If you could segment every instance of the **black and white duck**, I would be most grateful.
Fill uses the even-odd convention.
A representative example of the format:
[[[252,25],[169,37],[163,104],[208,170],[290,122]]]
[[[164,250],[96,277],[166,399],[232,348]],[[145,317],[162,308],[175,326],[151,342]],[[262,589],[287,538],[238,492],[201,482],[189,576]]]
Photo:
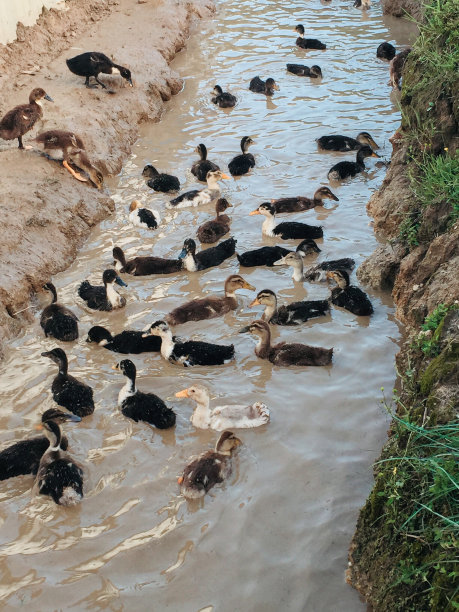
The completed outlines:
[[[303,239],[308,238],[315,239],[323,237],[323,230],[321,226],[314,226],[298,222],[283,222],[277,225],[275,223],[275,209],[273,205],[269,203],[262,203],[257,209],[249,213],[250,216],[257,215],[262,215],[266,218],[262,226],[262,234],[271,237],[279,237],[284,240],[293,239]]]
[[[298,212],[309,210],[319,206],[324,206],[323,200],[328,199],[339,201],[339,198],[334,194],[331,191],[328,187],[319,187],[315,192],[312,198],[309,198],[301,196],[280,198],[271,200],[271,203],[274,208],[275,214]]]
[[[331,290],[331,302],[336,306],[343,308],[356,315],[361,316],[370,316],[374,311],[373,307],[367,295],[358,287],[350,285],[350,281],[348,273],[343,270],[335,270],[327,272],[327,278],[336,282],[337,286]]]
[[[195,148],[195,152],[199,154],[200,160],[193,163],[191,167],[191,173],[196,176],[199,181],[206,182],[207,176],[208,173],[218,171],[220,170],[219,166],[213,162],[209,161],[207,158],[207,147],[202,143]]]
[[[327,46],[317,39],[310,39],[304,38],[305,32],[304,26],[302,24],[298,24],[293,30],[299,35],[295,42],[297,46],[303,49],[310,49],[325,50]]]
[[[273,78],[268,78],[265,82],[257,76],[252,78],[249,85],[249,90],[253,92],[266,94],[264,95],[269,96],[274,95],[274,91],[279,90],[279,86]]]
[[[0,138],[7,140],[12,140],[17,138],[19,149],[32,149],[32,145],[24,147],[22,137],[33,128],[36,122],[43,117],[42,102],[43,99],[53,102],[52,98],[41,88],[36,88],[31,91],[28,104],[19,105],[8,111],[0,121]]]
[[[214,97],[210,100],[221,108],[231,108],[235,106],[237,102],[237,98],[232,94],[228,92],[223,92],[222,88],[219,85],[215,85],[213,91]]]
[[[217,200],[220,196],[221,190],[218,181],[230,179],[230,177],[219,170],[208,172],[206,177],[207,187],[200,190],[194,190],[186,192],[177,197],[166,204],[166,208],[173,209],[189,207],[194,207],[211,203]]]
[[[187,499],[200,499],[214,486],[224,481],[232,472],[231,458],[236,448],[242,444],[241,440],[236,437],[231,431],[224,431],[219,438],[215,446],[215,450],[209,450],[196,457],[191,459],[184,469],[183,474],[178,480],[182,495]]]
[[[179,257],[183,262],[185,269],[190,272],[201,270],[220,265],[226,259],[232,256],[235,252],[236,240],[232,237],[215,246],[196,253],[196,242],[192,239],[186,239]]]
[[[271,345],[271,331],[268,323],[262,320],[257,320],[240,330],[240,333],[251,333],[258,337],[255,353],[259,358],[266,359],[275,365],[287,367],[292,365],[301,366],[323,366],[330,365],[332,361],[333,349],[327,349],[320,347],[315,347],[298,343],[289,343],[281,342],[275,345]]]
[[[310,282],[318,282],[327,280],[327,271],[338,269],[351,272],[355,265],[355,261],[350,258],[343,258],[335,260],[329,260],[321,262],[311,267],[305,271],[304,268],[303,257],[313,251],[307,251],[303,248],[295,253],[290,253],[273,264],[276,265],[290,265],[293,269],[292,277],[294,281],[299,282],[307,281]]]
[[[382,42],[377,48],[376,54],[377,58],[386,60],[391,61],[395,57],[396,53],[396,48],[390,43],[386,42]]]
[[[130,86],[133,87],[131,71],[127,68],[115,63],[108,57],[104,54],[100,52],[86,52],[65,60],[70,71],[76,75],[86,77],[85,82],[85,86],[89,88],[97,87],[97,84],[90,84],[89,80],[92,76],[98,84],[102,86],[102,88],[107,89],[106,85],[97,78],[100,73],[112,75],[118,74],[127,81]]]
[[[109,330],[101,326],[94,326],[88,331],[87,342],[97,344],[105,349],[124,354],[139,354],[145,352],[160,352],[161,339],[157,337],[153,336],[144,337],[144,331],[126,330],[116,335],[112,335]]]
[[[147,164],[142,171],[142,175],[147,181],[148,186],[155,191],[166,193],[173,191],[178,191],[180,188],[180,184],[179,179],[175,176],[164,173],[159,173],[157,169],[151,164]]]
[[[103,286],[93,286],[86,280],[81,283],[78,290],[78,295],[86,302],[88,307],[95,310],[108,311],[124,307],[126,303],[126,299],[117,292],[114,287],[115,283],[121,286],[127,287],[127,284],[120,278],[115,270],[111,269],[104,270],[102,277]]]
[[[43,288],[51,293],[52,299],[51,303],[43,309],[40,319],[40,324],[44,332],[46,337],[53,337],[58,340],[65,341],[72,341],[78,339],[78,317],[69,309],[57,303],[57,292],[55,286],[51,283],[46,283]]]
[[[316,140],[319,148],[323,150],[337,151],[344,152],[353,150],[357,151],[364,145],[370,146],[373,149],[378,149],[378,146],[372,137],[368,132],[360,132],[355,139],[347,136],[339,135],[325,135]]]
[[[224,296],[209,296],[192,300],[172,310],[169,314],[165,316],[165,320],[168,324],[173,326],[185,323],[189,321],[197,321],[215,318],[223,315],[237,308],[238,303],[236,298],[235,291],[242,289],[255,290],[255,288],[246,281],[239,275],[231,275],[226,279],[224,287]]]
[[[172,333],[168,325],[165,321],[156,321],[151,326],[149,332],[152,335],[158,336],[162,339],[161,348],[161,356],[166,360],[188,366],[202,365],[207,366],[222,365],[234,359],[234,345],[221,345],[199,341],[195,341],[191,340],[183,342],[173,338]],[[145,337],[149,334],[145,333]]]
[[[0,452],[0,480],[3,480],[20,475],[35,474],[37,473],[41,457],[49,446],[49,440],[44,436],[38,436],[17,442],[6,448]],[[65,413],[57,409],[47,409],[42,416],[42,423],[48,420],[52,420],[59,424],[68,421],[78,422],[82,419],[75,415],[69,413]],[[68,439],[63,435],[61,442],[61,448],[65,451],[68,447]]]
[[[321,300],[299,301],[278,307],[277,298],[276,294],[270,289],[264,289],[258,293],[257,297],[252,302],[249,307],[251,308],[257,305],[264,305],[265,309],[261,319],[271,324],[278,325],[298,325],[311,319],[326,315],[330,308],[328,300]]]
[[[136,422],[143,421],[155,426],[159,429],[167,429],[173,427],[176,422],[176,415],[172,409],[168,408],[164,401],[155,394],[142,392],[136,389],[136,368],[133,362],[128,359],[124,359],[111,368],[120,371],[127,379],[124,386],[120,391],[118,397],[118,404],[124,416],[133,420]]]
[[[156,230],[160,222],[160,216],[158,211],[149,209],[142,206],[141,201],[135,200],[130,204],[129,211],[129,221],[134,225],[145,229]]]
[[[231,223],[230,217],[223,212],[233,205],[224,198],[219,198],[216,203],[216,217],[213,219],[206,222],[199,227],[197,231],[197,236],[200,242],[204,244],[209,244],[217,242],[220,238],[229,232]]]
[[[183,263],[181,259],[169,259],[152,256],[139,256],[126,260],[124,252],[120,247],[115,246],[112,251],[115,267],[118,272],[126,273],[137,276],[142,276],[154,274],[168,274],[177,272],[183,269]]]
[[[292,64],[290,63],[286,65],[287,71],[298,76],[304,77],[315,78],[322,78],[322,73],[321,68],[317,65],[313,65],[309,67],[305,65],[297,64]]]
[[[90,386],[68,374],[68,362],[66,354],[61,348],[55,348],[50,351],[41,353],[41,356],[47,357],[57,364],[59,369],[58,373],[54,379],[51,388],[54,400],[58,405],[63,407],[79,417],[84,417],[90,415],[94,412],[93,390]]]
[[[244,136],[241,140],[240,146],[242,153],[236,156],[229,162],[228,166],[231,176],[240,176],[248,173],[251,168],[255,167],[255,159],[253,155],[247,152],[249,146],[255,142],[248,136]]]
[[[347,161],[342,161],[332,166],[327,174],[328,180],[340,180],[355,176],[359,173],[365,171],[364,159],[368,157],[374,157],[379,158],[380,156],[375,152],[368,145],[364,145],[357,151],[356,160],[355,162]]]

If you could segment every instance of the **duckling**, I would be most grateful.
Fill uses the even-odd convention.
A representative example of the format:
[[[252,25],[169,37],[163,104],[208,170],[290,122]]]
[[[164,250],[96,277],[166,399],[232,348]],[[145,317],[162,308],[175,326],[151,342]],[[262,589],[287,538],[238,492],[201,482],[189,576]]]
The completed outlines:
[[[192,300],[176,308],[167,315],[166,314],[165,320],[168,324],[173,326],[191,321],[197,321],[215,318],[223,315],[237,308],[237,300],[234,292],[240,289],[248,289],[253,291],[256,289],[247,282],[239,275],[231,275],[226,279],[224,289],[225,297],[213,296]]]
[[[83,495],[83,471],[81,466],[73,460],[67,452],[63,451],[61,447],[62,433],[59,425],[54,420],[48,420],[41,424],[49,441],[49,446],[41,457],[37,473],[35,484],[40,494],[50,496],[56,504],[66,506],[74,506],[81,502]]]
[[[328,180],[340,180],[355,176],[357,174],[364,171],[365,169],[364,159],[368,157],[374,157],[378,158],[381,157],[368,146],[364,145],[357,151],[356,160],[355,162],[345,161],[340,162],[331,167],[327,174]]]
[[[370,8],[371,4],[371,0],[355,0],[354,4],[352,5],[356,8],[361,8],[362,10],[366,10]]]
[[[197,236],[200,242],[206,244],[210,244],[218,241],[223,236],[229,232],[231,221],[228,215],[221,214],[228,208],[233,206],[224,198],[218,198],[216,205],[216,215],[215,219],[206,222],[199,227],[197,231]]]
[[[211,172],[219,171],[220,170],[219,166],[212,162],[207,159],[207,147],[202,143],[195,148],[195,152],[199,154],[201,160],[194,162],[191,168],[191,173],[196,176],[199,181],[206,182],[207,174]]]
[[[74,170],[69,164],[72,163],[79,168],[87,172],[91,182],[100,190],[103,186],[103,174],[92,165],[86,153],[84,144],[81,138],[72,132],[61,130],[49,130],[38,134],[35,140],[38,144],[43,147],[44,152],[51,158],[56,159],[63,157],[62,164],[74,178],[83,182],[87,182],[87,178]]]
[[[290,265],[293,269],[292,279],[298,282],[306,281],[314,282],[326,280],[326,271],[331,270],[339,269],[346,271],[351,271],[355,265],[355,261],[350,258],[345,258],[334,260],[324,261],[304,271],[303,262],[302,257],[306,254],[304,250],[293,253],[289,253],[281,259],[274,263],[274,265]]]
[[[117,274],[115,270],[111,269],[104,270],[102,278],[104,286],[96,286],[92,285],[86,280],[81,283],[78,290],[78,295],[86,302],[88,307],[95,310],[108,311],[124,307],[126,303],[126,299],[118,294],[114,287],[115,283],[121,286],[127,287],[127,285]]]
[[[196,402],[196,405],[190,420],[194,427],[204,429],[212,429],[217,431],[221,431],[230,428],[254,428],[266,424],[270,418],[270,412],[267,406],[261,402],[257,402],[251,405],[230,405],[220,406],[210,409],[210,396],[208,388],[201,384],[195,384],[174,395],[179,398],[189,398]]]
[[[41,436],[19,441],[0,452],[0,480],[4,480],[16,476],[37,473],[41,457],[49,446],[49,441],[45,436]],[[48,409],[42,416],[42,422],[49,420],[53,420],[58,423],[62,423],[68,421],[78,422],[82,419],[75,415],[63,412],[57,409]],[[65,451],[68,447],[68,439],[63,435],[61,442],[61,448]]]
[[[161,339],[154,336],[144,337],[144,331],[126,330],[114,336],[105,328],[101,326],[94,326],[88,332],[86,342],[91,343],[95,343],[108,350],[124,354],[139,354],[145,352],[160,352]]]
[[[335,305],[341,307],[358,316],[369,316],[374,312],[373,307],[368,297],[360,288],[350,285],[349,275],[346,271],[342,270],[327,271],[327,278],[335,281],[339,285],[331,290],[331,302]]]
[[[241,440],[234,436],[232,432],[228,431],[224,431],[219,438],[217,442],[214,450],[208,450],[197,457],[191,459],[184,469],[183,474],[178,480],[181,490],[181,494],[187,499],[201,499],[214,486],[224,481],[230,475],[232,470],[231,461],[232,454],[238,446],[242,444]]]
[[[319,148],[324,150],[339,151],[344,152],[354,150],[358,151],[363,145],[367,145],[375,149],[379,148],[372,137],[368,132],[360,132],[355,139],[347,136],[339,135],[329,135],[323,136],[316,140]]]
[[[275,261],[276,261],[290,252],[289,250],[279,246],[266,246],[240,254],[236,253],[236,256],[241,266],[245,267],[264,266],[273,266]]]
[[[52,297],[52,302],[43,309],[40,319],[40,324],[44,332],[46,337],[53,337],[58,340],[65,341],[72,341],[78,339],[78,317],[69,309],[57,303],[57,294],[55,286],[51,283],[46,283],[43,288],[51,293]]]
[[[222,88],[216,84],[213,90],[214,97],[212,99],[212,103],[216,104],[221,108],[230,108],[235,106],[237,102],[237,98],[233,95],[228,92],[223,92]]]
[[[95,84],[90,85],[89,80],[93,76],[95,80],[103,89],[107,89],[106,85],[97,78],[100,73],[113,75],[118,74],[128,82],[129,86],[133,86],[131,75],[131,71],[127,68],[117,64],[104,54],[100,52],[86,52],[69,59],[66,59],[66,63],[70,71],[76,75],[86,77],[84,85],[88,88],[94,88],[98,86]]]
[[[250,90],[257,93],[262,93],[267,96],[271,96],[274,94],[274,90],[279,90],[279,87],[273,78],[268,78],[265,82],[257,76],[250,81],[249,87],[249,91]]]
[[[93,391],[90,386],[68,374],[68,362],[66,354],[61,348],[55,348],[50,351],[42,352],[41,356],[49,358],[58,365],[59,369],[57,376],[54,378],[51,389],[54,401],[60,406],[62,406],[74,414],[80,417],[91,415],[94,411]]]
[[[250,332],[258,337],[258,341],[255,349],[255,353],[259,358],[266,359],[275,365],[282,366],[288,366],[292,365],[303,366],[323,366],[330,365],[332,361],[333,349],[327,349],[320,347],[315,347],[298,343],[289,343],[281,342],[275,345],[271,345],[271,331],[268,323],[262,320],[256,320],[249,325],[241,329],[239,333],[243,333]]]
[[[284,240],[292,239],[317,238],[323,237],[323,230],[321,226],[314,226],[297,222],[285,222],[275,225],[275,210],[273,205],[269,203],[262,203],[257,209],[249,213],[250,216],[257,215],[264,215],[266,218],[262,226],[262,234],[272,237],[278,236]]]
[[[224,260],[232,256],[235,252],[236,240],[232,237],[215,246],[196,253],[196,242],[192,239],[185,239],[183,248],[179,256],[179,260],[183,260],[183,264],[186,270],[190,272],[201,270],[220,265]]]
[[[129,221],[134,225],[145,229],[149,229],[153,230],[157,228],[160,222],[160,215],[156,210],[152,210],[142,207],[141,201],[135,200],[131,203],[129,210]]]
[[[318,206],[323,206],[323,199],[330,199],[335,201],[339,201],[338,197],[332,193],[328,187],[320,187],[315,192],[312,198],[303,197],[303,196],[281,198],[270,200],[274,208],[275,214],[298,212],[309,210]]]
[[[400,82],[402,75],[403,69],[408,56],[412,49],[408,47],[397,54],[394,57],[390,62],[389,68],[390,76],[389,85],[391,85],[393,89],[401,90]]]
[[[183,269],[183,262],[179,259],[168,259],[151,256],[141,256],[135,257],[127,261],[123,250],[119,247],[115,246],[112,252],[114,260],[114,264],[117,271],[137,276],[141,276],[155,274],[168,274],[177,272]]]
[[[329,305],[328,300],[323,300],[301,301],[282,306],[278,309],[277,302],[277,297],[275,293],[267,288],[258,293],[257,297],[252,302],[249,306],[251,308],[257,305],[265,305],[265,309],[261,319],[275,325],[297,325],[307,321],[312,318],[323,316],[329,311]]]
[[[378,47],[376,53],[377,58],[386,60],[391,61],[395,57],[396,53],[396,48],[391,44],[387,42],[382,42]]]
[[[208,204],[216,200],[220,197],[220,187],[217,181],[230,179],[230,177],[219,170],[208,172],[206,177],[207,187],[200,190],[194,190],[186,192],[166,204],[166,208],[181,208]]]
[[[216,365],[221,365],[234,359],[234,345],[220,345],[199,341],[189,341],[181,342],[174,338],[168,324],[164,321],[155,321],[151,326],[149,333],[160,337],[162,341],[161,346],[161,355],[165,360],[182,364],[186,367],[188,366],[203,365],[211,366]]]
[[[232,176],[240,176],[248,173],[251,168],[255,167],[255,159],[253,155],[247,152],[249,146],[255,142],[248,136],[244,136],[241,140],[240,146],[242,151],[242,154],[236,156],[230,161],[228,165],[229,171]]]
[[[313,49],[324,50],[326,49],[326,45],[316,39],[304,39],[305,30],[303,24],[299,24],[295,27],[294,31],[300,35],[296,40],[296,45],[303,49]]]
[[[126,384],[120,391],[118,397],[118,405],[121,409],[122,414],[136,422],[144,421],[160,429],[167,429],[173,427],[176,422],[176,414],[172,409],[168,408],[164,401],[155,394],[138,391],[135,384],[136,376],[136,368],[133,362],[129,359],[125,359],[113,366],[112,369],[121,371],[126,378]]]
[[[6,113],[0,121],[0,139],[9,140],[18,139],[18,143],[19,149],[31,149],[31,146],[24,147],[22,137],[34,127],[35,123],[43,116],[42,104],[41,100],[45,99],[49,101],[53,102],[52,98],[41,88],[34,88],[29,95],[29,104],[18,105]]]
[[[322,78],[322,73],[321,68],[317,65],[312,65],[310,69],[307,65],[294,64],[286,64],[287,71],[298,76],[313,78]]]
[[[147,164],[142,171],[142,175],[146,180],[148,177],[147,185],[155,191],[166,193],[172,191],[178,191],[180,188],[180,183],[178,178],[172,175],[158,172],[156,168],[151,164]]]

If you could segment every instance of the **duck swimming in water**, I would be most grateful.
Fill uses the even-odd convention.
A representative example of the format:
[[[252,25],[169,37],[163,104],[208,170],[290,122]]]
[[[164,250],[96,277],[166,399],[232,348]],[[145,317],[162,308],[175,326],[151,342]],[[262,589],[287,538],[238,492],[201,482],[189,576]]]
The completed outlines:
[[[337,287],[333,288],[331,294],[331,302],[336,306],[341,307],[358,316],[369,316],[374,312],[373,307],[368,297],[360,288],[350,285],[350,281],[348,273],[343,270],[335,270],[327,272],[327,278],[336,282]]]
[[[178,178],[172,175],[158,172],[152,164],[147,164],[142,171],[142,175],[147,181],[147,185],[155,191],[166,193],[172,191],[178,191],[180,188],[180,183]]]
[[[78,339],[78,317],[69,309],[57,303],[57,294],[55,286],[51,283],[46,283],[43,288],[51,293],[52,297],[52,302],[43,309],[40,319],[40,325],[44,332],[46,337],[53,337],[58,340],[65,341],[72,341]]]
[[[364,159],[368,157],[374,157],[378,158],[381,157],[368,146],[364,145],[357,151],[356,160],[355,162],[345,161],[340,162],[331,167],[327,175],[328,179],[337,181],[356,176],[359,173],[365,171]]]
[[[168,274],[180,271],[184,267],[181,259],[168,259],[152,256],[140,256],[127,260],[123,250],[119,247],[115,246],[112,251],[115,267],[118,272],[126,273],[137,276],[142,276],[154,274]]]
[[[279,198],[271,200],[275,214],[298,212],[309,210],[318,206],[324,206],[323,201],[325,199],[330,199],[335,201],[339,201],[338,197],[332,193],[328,187],[319,187],[315,192],[312,198],[303,197],[303,196]]]
[[[211,172],[219,171],[220,170],[219,166],[212,162],[207,159],[207,147],[202,143],[196,147],[195,152],[199,154],[201,160],[194,162],[191,168],[191,173],[196,176],[199,181],[206,182],[207,174]]]
[[[236,239],[230,238],[215,246],[196,253],[196,242],[192,239],[186,239],[179,257],[187,271],[192,272],[201,270],[220,265],[226,259],[235,254]]]
[[[242,154],[236,156],[229,162],[228,166],[231,176],[240,176],[248,173],[251,168],[255,167],[255,159],[253,155],[247,152],[249,146],[255,142],[248,136],[244,136],[241,140],[240,146],[241,148]]]
[[[124,307],[126,303],[126,299],[117,292],[114,287],[115,283],[121,286],[127,287],[127,285],[118,275],[114,269],[108,269],[104,271],[102,278],[104,286],[93,286],[86,280],[82,282],[78,290],[78,295],[86,302],[88,307],[95,310],[108,311]]]
[[[358,151],[363,145],[367,145],[374,149],[378,149],[378,146],[372,137],[368,132],[360,132],[355,139],[347,136],[339,135],[328,135],[320,137],[316,142],[317,142],[319,148],[325,150],[338,151],[342,152],[354,150]]]
[[[279,87],[273,78],[268,78],[265,82],[257,76],[250,81],[249,88],[252,92],[261,93],[265,94],[266,96],[270,96],[274,95],[274,91],[279,89]]]
[[[22,137],[34,127],[35,123],[43,116],[42,103],[43,99],[53,102],[52,98],[41,88],[36,88],[31,91],[28,104],[19,105],[8,111],[0,121],[0,139],[9,140],[18,139],[18,145],[19,149],[31,149],[31,146],[24,147]]]
[[[231,462],[231,458],[234,452],[242,443],[231,431],[224,431],[219,438],[215,446],[215,450],[208,450],[197,457],[191,459],[184,469],[183,474],[178,480],[181,490],[181,494],[187,499],[200,499],[214,486],[224,481],[231,473],[232,469]]]
[[[160,222],[160,215],[156,210],[152,210],[142,207],[141,201],[135,200],[131,204],[129,210],[129,221],[134,225],[145,229],[156,230]]]
[[[256,305],[264,305],[265,309],[261,319],[269,323],[276,325],[297,325],[317,317],[323,316],[330,310],[328,300],[321,300],[299,301],[278,307],[276,294],[271,289],[263,289],[257,296],[248,307],[252,308]]]
[[[293,239],[301,239],[310,238],[315,239],[323,237],[323,230],[321,226],[314,226],[298,222],[285,222],[275,225],[275,210],[273,205],[269,203],[263,203],[255,210],[249,213],[250,216],[257,215],[262,215],[266,218],[262,226],[262,234],[272,237],[278,236],[284,240]]]
[[[295,27],[294,31],[299,34],[298,38],[296,40],[296,45],[303,49],[315,49],[322,50],[326,49],[326,45],[316,39],[308,39],[304,38],[305,30],[303,24],[299,24]]]
[[[84,85],[88,88],[96,88],[96,84],[90,84],[89,80],[92,76],[98,84],[102,86],[102,88],[107,89],[106,85],[97,78],[100,73],[112,75],[119,74],[126,80],[131,87],[133,86],[131,75],[131,71],[127,68],[115,63],[108,57],[104,54],[100,52],[86,52],[66,60],[66,63],[70,71],[76,75],[86,77]]]
[[[237,102],[237,98],[233,95],[228,92],[223,92],[222,88],[218,85],[215,85],[213,92],[214,96],[212,99],[212,103],[216,104],[221,108],[231,108],[235,106]]]
[[[287,71],[298,76],[313,78],[322,78],[322,73],[321,68],[317,65],[312,65],[309,69],[309,67],[305,65],[295,64],[286,64]]]
[[[153,336],[144,337],[144,331],[126,330],[114,336],[105,328],[101,326],[94,326],[88,332],[86,342],[91,343],[95,343],[108,350],[124,354],[139,354],[145,352],[159,352],[161,345],[161,338]]]
[[[222,180],[230,179],[230,177],[219,170],[208,172],[206,179],[207,181],[207,187],[200,190],[194,190],[186,192],[166,204],[166,208],[172,209],[203,205],[208,204],[218,199],[220,196],[221,191],[218,182]]]
[[[224,198],[219,198],[216,203],[216,215],[215,219],[207,221],[198,228],[197,232],[197,236],[200,242],[204,244],[209,244],[217,242],[220,238],[229,232],[231,221],[229,215],[222,214],[228,208],[233,206]]]
[[[355,262],[352,258],[345,258],[334,260],[324,261],[304,271],[303,257],[309,253],[303,247],[295,253],[290,253],[274,263],[275,266],[282,265],[290,265],[293,269],[293,273],[292,277],[294,281],[299,282],[307,281],[312,282],[316,282],[326,280],[326,271],[338,269],[351,271],[354,268]]]

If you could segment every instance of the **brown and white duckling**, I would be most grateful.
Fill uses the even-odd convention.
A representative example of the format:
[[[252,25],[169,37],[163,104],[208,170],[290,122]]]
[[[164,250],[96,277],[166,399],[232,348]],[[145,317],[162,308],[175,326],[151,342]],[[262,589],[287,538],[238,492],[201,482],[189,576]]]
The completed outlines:
[[[232,256],[235,252],[236,240],[232,237],[221,242],[215,246],[196,253],[196,242],[192,239],[186,239],[181,252],[179,255],[179,260],[182,260],[185,269],[190,272],[201,270],[220,265],[226,259]]]
[[[126,260],[124,252],[120,247],[115,246],[112,252],[114,260],[115,269],[119,272],[126,273],[137,276],[142,276],[154,274],[169,274],[183,270],[183,264],[181,259],[169,259],[152,256],[139,256]]]
[[[133,200],[129,208],[129,221],[134,225],[146,229],[152,230],[157,228],[161,220],[158,211],[148,209],[142,206],[141,202],[137,200]]]
[[[211,102],[217,105],[221,108],[231,108],[235,106],[237,102],[237,98],[232,94],[228,92],[223,92],[222,88],[218,85],[215,85],[213,91],[214,96]]]
[[[289,343],[281,342],[275,345],[271,345],[271,331],[268,323],[262,320],[256,320],[249,325],[241,329],[239,333],[251,333],[258,337],[258,341],[255,349],[255,353],[259,358],[266,359],[275,365],[288,367],[292,365],[303,366],[323,366],[330,365],[332,361],[333,349],[327,349],[320,347],[315,347],[298,343]]]
[[[356,160],[355,162],[345,161],[340,162],[331,167],[327,174],[328,180],[340,180],[355,176],[359,173],[365,171],[365,166],[364,159],[368,157],[374,157],[379,158],[380,156],[367,145],[364,145],[357,151]]]
[[[292,277],[294,281],[299,282],[307,281],[312,282],[318,282],[327,280],[326,272],[330,270],[340,269],[345,271],[354,269],[355,261],[350,258],[343,258],[335,260],[324,261],[304,271],[303,257],[308,253],[304,250],[290,253],[274,263],[274,265],[290,265],[293,269]]]
[[[218,431],[230,428],[253,428],[258,427],[269,422],[270,416],[270,412],[267,406],[261,402],[256,402],[251,405],[227,405],[210,408],[210,396],[208,388],[201,384],[195,384],[175,394],[179,398],[189,398],[196,402],[196,405],[190,420],[193,426],[202,429],[212,429]]]
[[[183,474],[178,480],[181,488],[181,492],[184,497],[188,499],[198,499],[204,497],[207,492],[214,486],[222,482],[230,475],[232,470],[231,459],[233,452],[243,443],[230,431],[224,431],[220,436],[217,442],[214,450],[208,450],[197,457],[191,459],[184,469]]]
[[[372,137],[368,132],[360,132],[355,139],[348,136],[338,135],[326,135],[319,138],[316,141],[318,145],[319,149],[344,152],[353,150],[358,151],[363,145],[367,145],[374,149],[378,149],[378,146]]]
[[[126,299],[117,292],[114,286],[115,283],[121,286],[127,287],[127,284],[120,278],[115,270],[111,269],[106,269],[102,275],[103,286],[96,286],[92,285],[86,280],[81,283],[78,290],[78,295],[86,302],[88,307],[95,310],[108,311],[124,307],[126,304]]]
[[[262,203],[257,209],[249,213],[250,216],[257,215],[262,215],[266,218],[262,225],[262,234],[270,237],[274,237],[278,236],[284,240],[292,239],[323,238],[323,230],[321,226],[314,226],[298,222],[283,222],[277,225],[275,223],[275,207],[270,203]]]
[[[215,318],[221,316],[237,308],[237,300],[234,292],[240,289],[248,289],[253,291],[256,289],[247,282],[239,275],[231,275],[226,279],[224,289],[225,297],[213,296],[192,300],[176,308],[165,317],[165,321],[170,325],[175,325],[182,324],[189,321],[197,321]]]
[[[78,339],[78,317],[69,309],[57,303],[57,294],[55,286],[51,282],[45,284],[43,288],[51,293],[52,297],[52,302],[43,309],[40,319],[40,325],[44,332],[46,337],[53,337],[58,340],[65,341],[72,341]]]
[[[298,24],[294,29],[295,32],[299,34],[298,38],[296,40],[296,45],[303,49],[315,49],[322,50],[326,49],[326,45],[322,43],[316,39],[308,39],[304,38],[305,30],[303,24]]]
[[[180,184],[179,179],[175,176],[164,173],[159,173],[157,169],[151,164],[147,164],[142,171],[142,175],[147,181],[147,185],[155,191],[166,193],[172,191],[178,191],[180,188]]]
[[[255,167],[255,159],[252,154],[247,152],[250,145],[255,143],[249,136],[244,136],[241,140],[240,146],[242,153],[236,156],[230,161],[228,165],[229,171],[232,176],[240,176],[248,173],[251,168]]]
[[[303,197],[303,196],[281,198],[270,200],[274,208],[275,214],[298,212],[309,210],[318,206],[323,206],[323,200],[328,199],[339,201],[339,198],[334,194],[331,191],[328,187],[320,187],[315,192],[312,198]]]
[[[195,148],[195,152],[199,154],[201,160],[194,162],[191,168],[191,173],[196,176],[199,181],[206,182],[208,172],[214,172],[220,170],[219,166],[212,162],[207,159],[207,147],[202,143]]]
[[[308,66],[299,64],[286,64],[287,71],[298,76],[313,78],[322,78],[322,73],[321,68],[317,65],[313,65],[309,68]]]
[[[279,90],[279,87],[273,78],[268,78],[265,82],[257,76],[250,81],[249,88],[252,91],[258,93],[262,93],[268,96],[272,96],[275,90]]]
[[[31,149],[31,146],[24,147],[22,140],[22,136],[31,130],[35,124],[43,116],[42,104],[42,100],[45,99],[52,102],[52,98],[41,88],[34,88],[29,95],[29,103],[25,104],[19,105],[8,111],[0,121],[0,138],[7,140],[18,139],[19,149]]]
[[[100,190],[103,185],[103,177],[100,171],[95,168],[91,163],[86,153],[84,144],[81,138],[73,132],[61,130],[49,130],[38,134],[35,140],[43,149],[48,156],[54,159],[58,159],[63,158],[62,164],[74,178],[83,182],[87,182],[87,178],[83,177],[80,173],[74,171],[69,164],[72,163],[79,168],[87,173],[92,183]]]
[[[86,52],[65,60],[70,71],[76,75],[86,77],[85,84],[86,88],[94,88],[98,86],[95,84],[90,85],[89,81],[90,77],[94,77],[95,81],[105,89],[107,89],[106,85],[97,78],[100,73],[112,75],[118,74],[127,81],[130,86],[133,86],[131,75],[131,71],[127,68],[117,64],[104,54],[100,52]]]
[[[228,202],[225,198],[218,198],[216,205],[216,215],[215,219],[206,222],[199,227],[197,231],[197,236],[200,242],[206,244],[210,244],[216,242],[230,230],[231,219],[228,215],[222,214],[227,208],[232,207],[232,204]]]
[[[330,308],[328,300],[315,300],[294,302],[287,305],[283,305],[278,308],[276,295],[271,289],[264,289],[258,293],[257,297],[252,302],[249,307],[251,308],[257,305],[264,305],[265,309],[261,319],[275,325],[297,325],[307,321],[312,318],[323,316],[328,312]]]
[[[327,271],[327,278],[335,281],[339,285],[331,290],[331,302],[335,305],[341,307],[358,316],[369,316],[374,312],[373,307],[367,295],[358,287],[350,285],[350,281],[348,273],[342,270]]]
[[[208,172],[206,177],[207,187],[200,190],[194,190],[186,192],[177,197],[166,204],[166,208],[172,209],[203,205],[208,204],[218,199],[220,196],[221,190],[218,181],[230,179],[229,176],[219,170]]]

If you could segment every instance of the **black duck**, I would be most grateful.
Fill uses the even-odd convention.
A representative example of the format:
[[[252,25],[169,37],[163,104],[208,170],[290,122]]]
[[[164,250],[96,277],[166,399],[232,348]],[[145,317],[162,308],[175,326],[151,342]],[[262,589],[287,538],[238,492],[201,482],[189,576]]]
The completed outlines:
[[[46,283],[43,288],[51,293],[52,297],[52,302],[43,309],[40,319],[40,324],[44,332],[46,337],[53,337],[58,340],[65,341],[72,341],[78,339],[78,317],[69,309],[57,303],[57,294],[55,286],[51,283]]]
[[[124,307],[126,303],[126,299],[118,294],[114,287],[115,283],[121,286],[127,287],[127,285],[117,274],[115,270],[111,269],[104,270],[102,278],[103,282],[103,286],[93,286],[87,280],[82,282],[78,290],[78,295],[86,302],[88,307],[95,310],[108,311]]]

